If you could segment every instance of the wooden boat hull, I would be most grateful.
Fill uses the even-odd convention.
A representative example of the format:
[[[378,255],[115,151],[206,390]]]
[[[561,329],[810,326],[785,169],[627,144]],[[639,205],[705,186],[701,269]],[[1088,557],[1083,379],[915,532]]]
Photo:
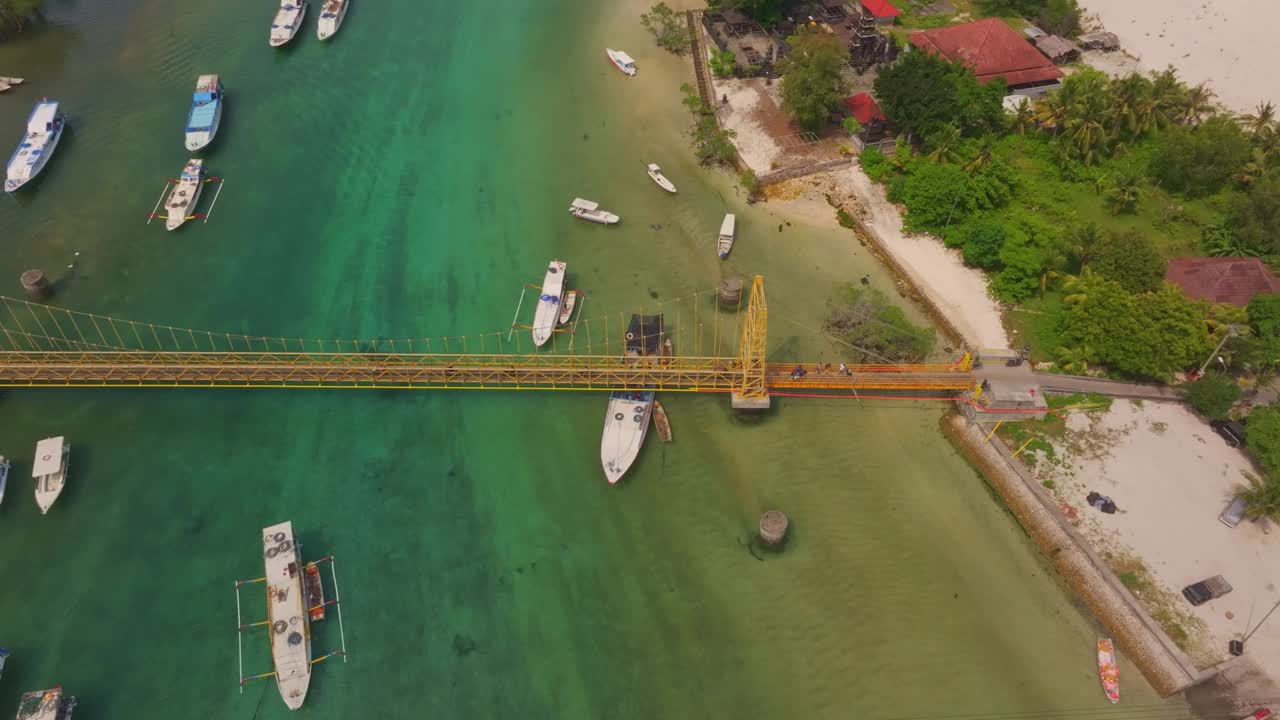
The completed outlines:
[[[673,435],[670,423],[665,409],[659,401],[655,400],[653,406],[653,418],[655,430],[662,441],[668,443],[673,441]]]
[[[575,307],[578,293],[575,291],[569,291],[564,294],[561,311],[558,320],[558,325],[566,325],[571,318]]]
[[[1100,678],[1105,695],[1111,703],[1118,703],[1120,698],[1118,665],[1116,663],[1113,641],[1108,638],[1102,638],[1097,641],[1097,659]]]

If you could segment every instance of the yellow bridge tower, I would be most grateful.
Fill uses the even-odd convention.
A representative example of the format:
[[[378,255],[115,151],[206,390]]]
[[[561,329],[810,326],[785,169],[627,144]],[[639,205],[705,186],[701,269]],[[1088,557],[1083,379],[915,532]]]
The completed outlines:
[[[732,406],[736,409],[767,409],[770,403],[768,392],[766,352],[767,342],[767,307],[764,290],[764,278],[758,274],[753,277],[748,305],[743,323],[738,360],[741,371],[741,382],[732,394]]]

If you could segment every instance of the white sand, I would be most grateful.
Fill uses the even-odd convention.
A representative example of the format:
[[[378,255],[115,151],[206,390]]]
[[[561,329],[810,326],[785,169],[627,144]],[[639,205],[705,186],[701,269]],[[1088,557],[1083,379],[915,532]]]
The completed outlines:
[[[734,142],[743,161],[759,175],[769,172],[774,162],[782,152],[781,148],[752,117],[764,91],[762,81],[755,79],[729,79],[712,81],[712,89],[719,117],[724,127],[735,132]],[[724,96],[728,96],[728,103],[723,105],[720,101]]]
[[[1069,434],[1055,445],[1060,464],[1038,463],[1038,476],[1055,481],[1054,495],[1080,515],[1079,526],[1100,553],[1139,556],[1155,582],[1167,592],[1163,606],[1194,618],[1182,623],[1195,642],[1187,653],[1203,668],[1228,659],[1227,643],[1258,622],[1280,597],[1280,532],[1265,523],[1244,522],[1233,530],[1216,519],[1229,502],[1232,490],[1253,469],[1245,456],[1228,445],[1183,405],[1147,402],[1141,406],[1118,400],[1104,416],[1073,414],[1068,417]],[[1272,682],[1280,686],[1280,614],[1280,610],[1247,643],[1246,657],[1267,671]],[[1196,608],[1180,596],[1182,587],[1220,573],[1235,587],[1232,593]],[[1088,506],[1085,497],[1091,489],[1111,497],[1121,510],[1110,516]],[[1149,593],[1139,597],[1155,615],[1159,602]]]
[[[1237,112],[1249,112],[1264,100],[1280,104],[1280,83],[1275,80],[1274,71],[1280,64],[1280,45],[1274,33],[1280,24],[1280,3],[1275,0],[1079,0],[1082,8],[1099,19],[1105,28],[1118,36],[1125,51],[1137,57],[1147,70],[1160,70],[1172,64],[1184,80],[1192,84],[1206,82],[1215,92],[1220,103]]]

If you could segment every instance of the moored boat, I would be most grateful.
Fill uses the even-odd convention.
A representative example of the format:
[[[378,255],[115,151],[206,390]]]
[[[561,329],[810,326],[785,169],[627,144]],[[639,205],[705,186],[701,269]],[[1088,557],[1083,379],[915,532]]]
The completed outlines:
[[[664,407],[659,401],[654,399],[653,418],[655,429],[658,435],[663,442],[672,442],[673,435],[670,423]]]
[[[606,53],[612,64],[625,74],[629,76],[636,76],[637,69],[635,60],[623,51],[606,48]]]
[[[572,316],[576,303],[578,291],[567,291],[564,295],[561,305],[558,321],[559,326],[567,324]]]
[[[612,485],[621,480],[637,458],[646,436],[653,407],[654,393],[650,391],[633,392],[629,391],[614,391],[609,397],[601,445],[601,461],[607,481]]]
[[[1112,703],[1118,703],[1120,698],[1118,666],[1116,662],[1113,641],[1109,638],[1100,638],[1097,643],[1097,662],[1102,686],[1107,699]]]
[[[35,498],[42,514],[46,514],[62,493],[66,482],[70,448],[64,437],[60,436],[40,440],[36,447],[32,473],[35,483]]]
[[[321,40],[327,40],[337,32],[343,21],[350,5],[349,0],[324,0],[320,13],[317,28],[317,37]]]
[[[291,522],[287,521],[263,529],[263,542],[268,614],[271,637],[271,650],[279,692],[289,708],[296,711],[303,704],[309,687],[311,668],[309,614],[306,607],[302,581],[303,572]]]
[[[542,285],[532,327],[532,335],[535,346],[542,346],[549,340],[555,329],[560,312],[560,305],[564,289],[565,262],[554,260],[549,263]]]
[[[5,185],[5,192],[13,192],[29,182],[37,176],[45,166],[56,148],[66,126],[65,116],[59,111],[59,102],[44,99],[37,103],[28,119],[25,133],[17,148],[9,160]]]
[[[9,654],[6,648],[0,647],[0,677],[2,677],[4,668]]]
[[[722,222],[718,238],[717,245],[718,254],[721,259],[726,259],[731,251],[735,240],[736,230],[736,219],[734,214],[726,214]]]
[[[193,97],[185,130],[185,147],[191,151],[198,151],[211,143],[219,127],[223,110],[225,91],[217,74],[199,75]]]
[[[653,181],[665,190],[671,193],[677,193],[677,188],[673,183],[662,174],[661,169],[657,164],[650,163],[647,167],[647,173]]]
[[[569,208],[569,212],[576,217],[598,223],[609,225],[618,223],[620,219],[619,215],[599,209],[598,203],[580,198],[575,198]]]
[[[2,503],[4,498],[8,475],[11,468],[11,462],[5,457],[0,455],[0,503]],[[2,667],[4,657],[0,657],[0,667]]]
[[[290,42],[296,35],[305,17],[307,5],[306,0],[281,0],[281,4],[273,20],[269,40],[270,47],[280,47]]]
[[[50,689],[24,693],[21,697],[16,720],[70,720],[77,701],[74,697],[65,695],[60,686]]]
[[[204,184],[203,160],[190,159],[184,167],[165,204],[166,212],[166,229],[172,232],[192,217]]]
[[[318,566],[313,561],[305,566],[304,580],[306,591],[306,604],[311,622],[323,621],[325,617],[325,602],[322,581]]]

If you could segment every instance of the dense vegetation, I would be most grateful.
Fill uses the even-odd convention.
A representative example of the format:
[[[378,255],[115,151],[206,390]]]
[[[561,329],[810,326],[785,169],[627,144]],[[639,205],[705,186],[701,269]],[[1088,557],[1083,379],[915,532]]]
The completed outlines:
[[[819,132],[829,123],[832,112],[848,94],[848,83],[842,71],[847,62],[847,50],[835,35],[805,28],[788,38],[790,54],[785,63],[781,89],[782,105],[795,119],[800,126],[812,132]]]
[[[675,11],[663,2],[659,2],[651,8],[649,12],[641,15],[641,23],[655,38],[656,44],[676,54],[681,54],[690,48],[691,42],[685,17]]]
[[[1080,30],[1081,13],[1076,0],[979,0],[978,7],[987,15],[1019,16],[1029,18],[1047,32],[1068,37],[1076,35]]]
[[[682,102],[694,116],[693,125],[689,132],[695,155],[702,165],[732,165],[736,157],[736,149],[732,143],[734,131],[721,129],[717,121],[712,108],[703,102],[697,90],[686,82],[680,89],[683,94]]]
[[[715,9],[735,9],[741,11],[763,25],[767,26],[776,24],[782,20],[784,6],[789,0],[709,0],[708,7]]]
[[[1238,118],[1214,108],[1210,90],[1180,82],[1174,70],[1114,79],[1085,67],[1066,77],[1060,89],[1005,114],[998,82],[980,87],[967,69],[926,53],[909,53],[876,80],[877,98],[902,138],[891,157],[871,149],[861,155],[860,164],[872,178],[887,184],[890,199],[906,207],[905,222],[909,230],[934,233],[961,251],[966,263],[989,272],[993,296],[1016,307],[1012,317],[1038,360],[1055,360],[1063,370],[1078,372],[1101,365],[1117,375],[1164,380],[1199,364],[1226,332],[1232,334],[1222,353],[1234,368],[1266,376],[1275,372],[1280,355],[1278,308],[1263,303],[1256,313],[1191,301],[1162,283],[1168,258],[1189,255],[1254,256],[1280,263],[1280,132],[1269,104]],[[1029,1],[1006,3],[1013,11],[1026,13]]]
[[[0,0],[0,34],[15,31],[21,31],[29,21],[39,17],[45,0]]]
[[[1186,386],[1187,398],[1190,404],[1197,410],[1211,420],[1226,420],[1232,408],[1242,395],[1239,384],[1226,375],[1210,371],[1208,375]]]
[[[837,287],[828,305],[828,317],[825,323],[826,331],[864,355],[863,360],[875,363],[891,362],[900,363],[921,362],[932,351],[935,341],[935,332],[933,328],[916,327],[907,319],[902,309],[877,289],[844,284]]]

